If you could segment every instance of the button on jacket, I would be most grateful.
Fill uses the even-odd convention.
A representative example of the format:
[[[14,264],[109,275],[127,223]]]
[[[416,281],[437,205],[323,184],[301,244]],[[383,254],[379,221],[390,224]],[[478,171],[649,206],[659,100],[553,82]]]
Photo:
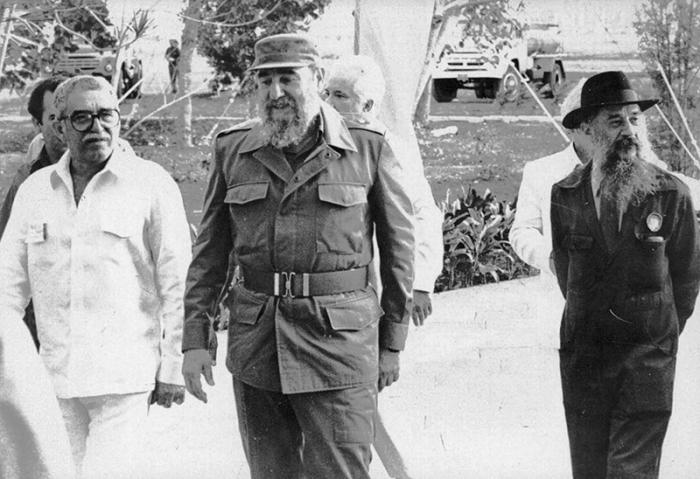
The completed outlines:
[[[259,124],[253,121],[220,134],[216,141],[212,170],[205,198],[204,213],[189,272],[183,350],[207,347],[209,324],[207,315],[212,313],[226,279],[229,255],[245,270],[305,273],[342,271],[365,267],[372,261],[372,236],[376,227],[379,248],[380,272],[383,288],[381,308],[372,287],[343,293],[293,299],[270,296],[235,285],[232,296],[227,365],[235,377],[255,387],[291,393],[341,388],[376,381],[378,346],[399,350],[404,348],[411,308],[414,244],[411,202],[406,191],[406,176],[382,133],[365,125],[347,124],[330,106],[321,105],[321,138],[299,169],[293,172],[281,151],[265,144]]]
[[[3,321],[20,321],[29,298],[33,299],[41,348],[40,353],[60,398],[137,392],[152,389],[156,378],[162,382],[182,384],[180,349],[185,275],[191,254],[189,232],[181,197],[176,184],[160,166],[122,152],[117,147],[103,169],[92,178],[77,207],[74,200],[67,152],[56,165],[41,169],[27,179],[18,191],[7,228],[0,244],[0,311]]]

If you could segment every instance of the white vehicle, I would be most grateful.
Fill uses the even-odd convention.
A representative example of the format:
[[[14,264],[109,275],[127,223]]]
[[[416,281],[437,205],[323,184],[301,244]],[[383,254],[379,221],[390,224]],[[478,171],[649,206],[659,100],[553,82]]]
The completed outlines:
[[[459,89],[473,89],[477,98],[485,98],[494,99],[501,96],[504,101],[515,101],[521,92],[521,74],[529,81],[543,86],[547,86],[552,95],[556,95],[560,90],[565,79],[565,71],[560,53],[561,45],[559,38],[560,30],[556,24],[533,24],[528,26],[523,35],[513,40],[502,42],[498,45],[483,44],[477,45],[469,39],[462,40],[455,46],[448,45],[443,49],[432,77],[434,99],[439,102],[449,102],[455,98]]]

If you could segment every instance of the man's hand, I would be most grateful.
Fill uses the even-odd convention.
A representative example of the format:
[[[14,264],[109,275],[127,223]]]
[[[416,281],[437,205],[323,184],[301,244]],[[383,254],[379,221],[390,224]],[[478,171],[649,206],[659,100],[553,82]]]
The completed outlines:
[[[379,369],[378,390],[380,391],[385,387],[387,387],[398,380],[399,376],[399,352],[395,352],[385,349],[380,349],[379,354]]]
[[[185,384],[187,391],[201,401],[207,403],[207,394],[203,391],[200,378],[200,374],[204,376],[207,382],[210,386],[214,385],[212,370],[212,359],[209,353],[206,349],[195,349],[184,352],[182,371],[185,380]]]
[[[413,311],[412,316],[414,325],[418,326],[422,326],[429,315],[432,314],[432,305],[430,295],[429,293],[424,291],[414,290],[413,295]]]
[[[183,403],[185,398],[185,387],[183,386],[156,381],[155,389],[151,394],[150,404],[156,403],[160,406],[168,408],[174,403],[179,405]]]

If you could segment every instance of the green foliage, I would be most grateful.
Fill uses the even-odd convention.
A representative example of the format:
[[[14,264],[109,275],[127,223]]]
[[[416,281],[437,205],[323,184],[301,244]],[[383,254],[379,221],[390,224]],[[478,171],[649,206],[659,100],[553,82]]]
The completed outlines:
[[[209,63],[218,74],[230,73],[234,78],[242,79],[246,70],[254,59],[254,44],[258,39],[272,34],[302,31],[307,29],[311,20],[318,18],[331,0],[240,0],[233,2],[218,0],[209,0],[204,2],[201,18],[206,21],[200,25],[198,36],[198,51],[207,58]]]
[[[65,27],[86,37],[98,48],[113,48],[116,44],[116,39],[104,26],[113,26],[109,20],[106,0],[44,0],[46,9],[53,10]],[[77,49],[75,43],[77,39],[75,35],[57,25],[54,28],[54,42],[52,47],[58,50],[62,49],[73,50]]]
[[[660,64],[671,84],[682,109],[688,116],[693,130],[691,111],[696,108],[695,96],[698,92],[697,74],[700,68],[700,4],[694,0],[646,0],[638,11],[634,27],[639,39],[639,51],[648,73],[662,101],[660,106],[666,116],[687,145],[690,145],[689,138],[669,91],[658,68]],[[653,138],[657,150],[672,169],[689,174],[693,173],[692,162],[673,134],[664,123],[652,124]]]
[[[522,25],[516,16],[524,7],[524,1],[513,2],[509,0],[491,0],[489,1],[469,1],[465,3],[460,12],[465,35],[471,37],[477,43],[486,43],[494,45],[498,49],[511,45],[511,40],[521,35]]]
[[[436,292],[443,291],[532,275],[537,271],[519,259],[508,242],[508,233],[513,223],[515,210],[508,202],[498,202],[488,189],[483,197],[477,194],[475,190],[471,189],[465,195],[446,206],[443,228],[444,249],[443,270],[436,282]]]

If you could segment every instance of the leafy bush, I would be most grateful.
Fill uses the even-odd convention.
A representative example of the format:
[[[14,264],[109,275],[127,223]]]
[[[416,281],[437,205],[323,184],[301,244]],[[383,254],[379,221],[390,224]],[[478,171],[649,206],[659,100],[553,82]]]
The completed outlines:
[[[687,145],[691,144],[691,136],[685,128],[683,122],[661,73],[658,69],[660,65],[673,88],[681,108],[687,116],[691,131],[697,131],[696,124],[698,117],[696,99],[699,90],[698,75],[700,68],[700,37],[697,33],[700,28],[700,12],[694,0],[645,0],[637,11],[637,18],[633,25],[639,40],[639,53],[649,76],[661,100],[659,107]],[[690,157],[675,136],[665,124],[659,121],[650,125],[651,136],[656,150],[673,171],[678,171],[697,178],[697,172]]]
[[[505,201],[499,202],[487,189],[483,197],[477,194],[475,190],[470,188],[465,195],[449,203],[449,196],[443,204],[445,216],[443,227],[444,251],[443,270],[436,282],[436,292],[511,279],[536,274],[537,270],[531,267],[518,258],[508,241],[508,234],[513,222],[515,210],[511,204]]]

